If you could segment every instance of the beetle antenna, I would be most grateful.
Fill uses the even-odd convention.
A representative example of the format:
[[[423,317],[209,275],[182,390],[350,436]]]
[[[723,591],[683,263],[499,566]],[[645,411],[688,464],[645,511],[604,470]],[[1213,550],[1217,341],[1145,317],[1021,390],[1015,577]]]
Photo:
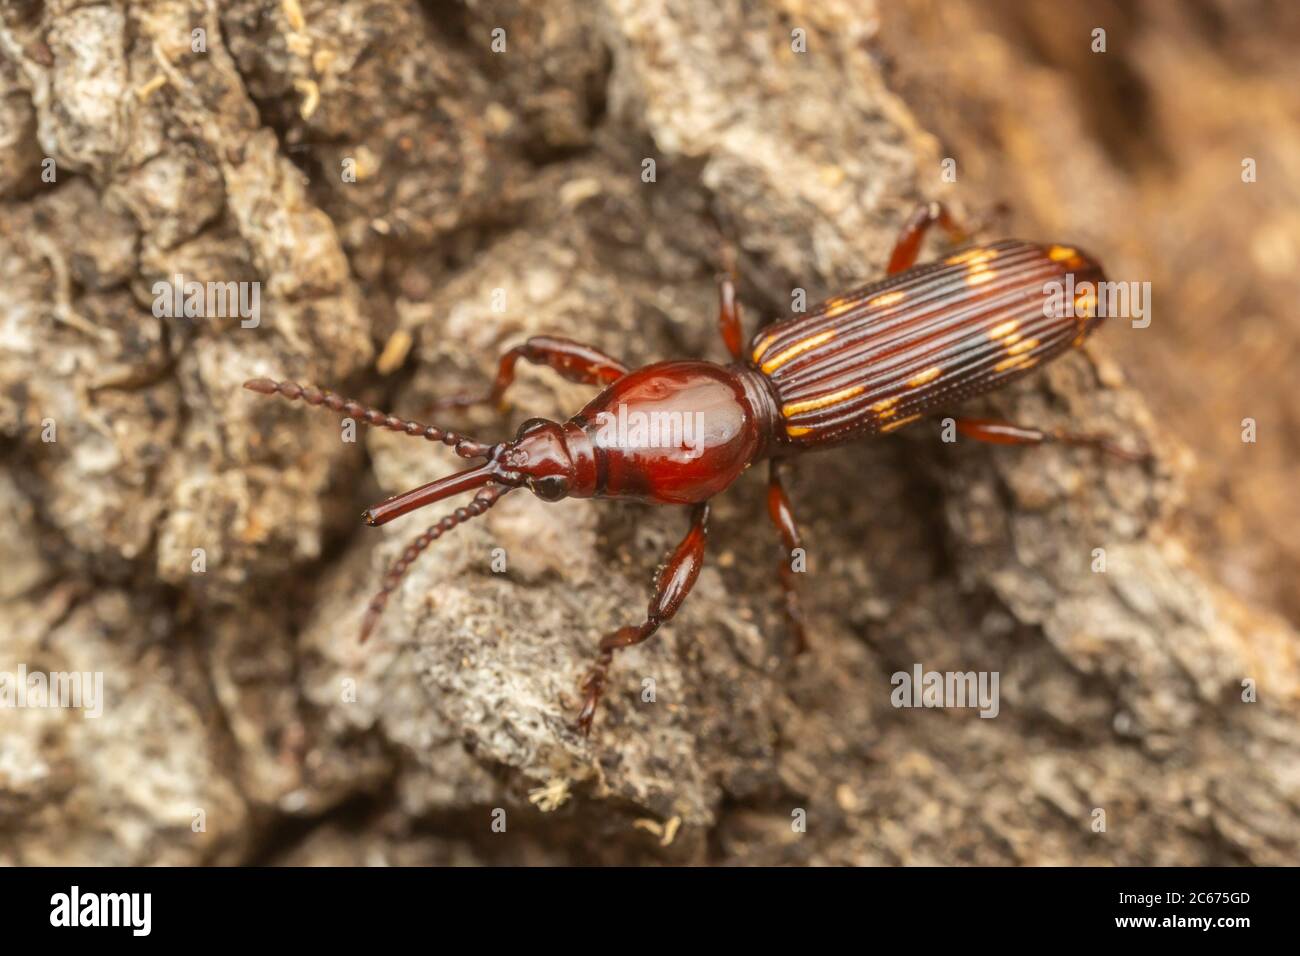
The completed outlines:
[[[290,401],[301,399],[311,406],[323,406],[366,424],[445,444],[453,448],[458,455],[464,458],[488,457],[495,446],[477,442],[457,433],[414,421],[409,421],[363,405],[355,400],[342,397],[327,389],[305,387],[293,382],[277,382],[263,377],[246,381],[242,387],[264,395],[278,395]]]
[[[469,504],[445,516],[412,541],[390,567],[384,577],[380,591],[373,596],[363,618],[360,634],[360,642],[365,643],[382,614],[390,594],[394,591],[416,558],[433,542],[452,529],[484,513],[506,494],[515,489],[508,486],[493,485],[479,491]]]

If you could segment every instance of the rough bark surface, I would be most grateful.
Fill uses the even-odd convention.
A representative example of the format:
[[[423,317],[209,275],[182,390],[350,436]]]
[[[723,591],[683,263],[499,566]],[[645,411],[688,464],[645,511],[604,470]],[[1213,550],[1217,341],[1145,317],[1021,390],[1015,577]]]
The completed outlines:
[[[1295,569],[1294,542],[1276,528],[1272,564],[1208,522],[1196,429],[1158,430],[1139,390],[1177,398],[1184,371],[1128,358],[1160,339],[1113,321],[1096,342],[979,407],[1014,421],[1113,433],[1156,450],[1152,465],[1118,464],[1079,450],[943,444],[936,424],[803,460],[790,489],[810,554],[803,588],[815,650],[792,661],[776,592],[777,541],[763,514],[764,476],[752,472],[715,505],[707,565],[683,611],[650,642],[620,655],[591,740],[573,731],[579,683],[600,635],[641,615],[652,569],[686,528],[681,510],[576,501],[547,505],[522,492],[433,546],[394,595],[372,644],[357,646],[359,616],[389,561],[440,512],[369,530],[357,518],[362,506],[457,467],[450,450],[361,427],[354,443],[328,413],[253,396],[239,385],[255,375],[328,385],[403,416],[423,419],[434,397],[483,387],[501,350],[538,331],[586,340],[634,364],[677,355],[719,359],[714,278],[723,242],[736,246],[749,325],[878,274],[900,222],[919,198],[945,198],[970,220],[1029,238],[1076,239],[1157,284],[1172,337],[1188,295],[1150,246],[1127,247],[1125,212],[1147,183],[1074,81],[1089,70],[1041,39],[1068,30],[1086,52],[1090,23],[1036,6],[765,2],[297,0],[0,3],[0,431],[0,670],[103,672],[103,716],[36,708],[0,711],[0,863],[12,863],[1289,863],[1300,845],[1300,675],[1291,602],[1271,580]],[[1195,15],[1153,3],[1145,21],[1111,8],[1111,56],[1144,92],[1151,148],[1174,158],[1176,55],[1227,65],[1271,26],[1257,20],[1215,34],[1195,17],[1222,16],[1210,2]],[[891,673],[925,669],[1000,673],[1000,713],[894,708]],[[155,317],[153,284],[174,277],[261,283],[261,320]],[[483,439],[509,434],[524,417],[571,415],[591,391],[524,368],[507,421],[479,411],[435,418]],[[1292,399],[1263,453],[1265,475],[1287,475],[1299,428]],[[1300,249],[1281,225],[1255,265],[1279,282]],[[1204,394],[1214,432],[1234,434],[1244,411],[1210,381]],[[1232,205],[1242,156],[1271,145],[1226,146],[1219,208]],[[1257,295],[1291,349],[1300,336],[1278,290]],[[960,151],[959,182],[941,183],[939,131]],[[1134,73],[1134,63],[1161,53],[1174,75]],[[1247,527],[1264,523],[1249,503],[1227,502]]]

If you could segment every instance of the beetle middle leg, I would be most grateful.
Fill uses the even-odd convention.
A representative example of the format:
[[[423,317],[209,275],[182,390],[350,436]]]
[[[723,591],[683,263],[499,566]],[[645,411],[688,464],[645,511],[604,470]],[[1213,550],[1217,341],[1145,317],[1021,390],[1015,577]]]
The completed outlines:
[[[954,244],[965,242],[968,233],[957,222],[941,202],[932,201],[919,204],[905,223],[895,243],[886,272],[891,275],[911,268],[916,262],[925,236],[932,225],[939,224]]]
[[[1012,445],[1041,444],[1054,442],[1075,446],[1090,447],[1122,460],[1134,462],[1144,461],[1151,456],[1148,450],[1130,450],[1118,444],[1109,436],[1097,434],[1074,433],[1058,429],[1044,430],[995,420],[972,418],[955,418],[956,429],[964,436],[985,443]]]
[[[629,371],[624,363],[591,346],[560,337],[546,336],[533,336],[521,345],[511,348],[501,356],[493,385],[487,393],[482,395],[463,394],[436,400],[433,404],[434,409],[488,405],[501,407],[504,393],[514,380],[516,363],[521,358],[530,363],[549,367],[567,380],[581,384],[607,386],[620,378]]]
[[[708,502],[703,502],[692,507],[690,528],[657,578],[655,588],[647,609],[645,620],[640,625],[626,626],[603,637],[599,645],[597,660],[580,685],[586,696],[577,721],[578,730],[589,736],[592,722],[607,681],[608,671],[615,650],[641,643],[657,631],[660,626],[673,617],[694,585],[702,566],[707,536]]]
[[[784,602],[785,613],[795,640],[795,654],[803,653],[808,647],[804,615],[796,587],[796,572],[791,564],[794,551],[802,547],[800,534],[781,480],[781,465],[776,459],[770,463],[767,502],[768,513],[782,540],[784,552],[778,567]]]

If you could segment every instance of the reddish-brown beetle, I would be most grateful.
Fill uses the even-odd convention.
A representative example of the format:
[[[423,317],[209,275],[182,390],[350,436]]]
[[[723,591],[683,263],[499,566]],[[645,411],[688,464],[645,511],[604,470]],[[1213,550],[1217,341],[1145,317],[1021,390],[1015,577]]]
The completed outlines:
[[[736,361],[726,367],[703,361],[667,361],[630,371],[622,362],[589,346],[559,338],[535,337],[502,356],[494,385],[486,396],[448,398],[441,405],[499,404],[519,359],[551,367],[568,380],[605,387],[591,403],[564,424],[535,418],[523,423],[513,441],[487,445],[439,428],[397,418],[323,390],[258,378],[245,383],[246,389],[328,407],[365,423],[444,443],[482,464],[389,499],[364,513],[368,524],[381,525],[418,508],[476,488],[475,498],[416,537],[390,568],[362,623],[364,641],[411,563],[430,543],[457,525],[486,511],[507,492],[524,485],[547,502],[573,497],[623,498],[691,507],[690,529],[661,571],[644,620],[602,638],[596,662],[582,683],[585,699],[577,724],[588,734],[615,650],[644,641],[676,613],[698,576],[704,556],[709,501],[756,461],[771,461],[767,508],[788,552],[800,547],[799,533],[781,482],[780,466],[795,454],[864,437],[889,433],[962,400],[1000,387],[1083,340],[1102,321],[1096,293],[1103,272],[1088,256],[1072,247],[1011,241],[973,246],[913,269],[925,232],[936,221],[955,239],[961,235],[939,203],[920,206],[901,232],[884,279],[822,303],[806,315],[788,318],[762,329],[742,355],[740,317],[731,278],[722,281],[720,323],[723,339]],[[1053,441],[1092,446],[1129,460],[1138,459],[1101,436],[1052,432],[980,419],[955,419],[958,432],[973,439],[1007,445]],[[800,649],[806,645],[792,568],[781,563],[785,607]],[[628,421],[676,423],[668,440],[629,440],[620,425]],[[1044,307],[1052,285],[1079,290],[1064,306]]]

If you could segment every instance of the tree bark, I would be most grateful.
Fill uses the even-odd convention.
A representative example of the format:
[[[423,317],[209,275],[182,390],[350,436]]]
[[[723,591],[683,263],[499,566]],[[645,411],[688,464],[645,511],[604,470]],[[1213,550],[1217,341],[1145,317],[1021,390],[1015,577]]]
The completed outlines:
[[[1109,433],[1157,452],[1152,464],[1123,464],[1064,446],[1018,449],[942,442],[938,422],[796,462],[789,487],[810,563],[802,582],[813,651],[789,657],[761,475],[750,474],[714,505],[706,565],[683,610],[648,643],[618,654],[592,738],[574,732],[579,683],[602,633],[640,619],[654,566],[686,529],[683,510],[572,500],[549,506],[522,492],[432,545],[394,594],[372,643],[357,645],[360,617],[389,562],[440,513],[370,530],[357,519],[363,506],[457,468],[451,450],[360,426],[355,443],[330,413],[255,396],[239,386],[257,375],[325,385],[396,413],[495,441],[527,417],[572,415],[591,391],[522,365],[508,421],[486,411],[428,414],[435,397],[485,388],[499,351],[542,331],[586,341],[634,365],[676,356],[726,361],[714,321],[722,246],[736,247],[748,327],[878,275],[899,224],[919,199],[943,198],[969,221],[997,227],[998,156],[1035,141],[1003,142],[973,121],[954,134],[976,155],[970,180],[941,181],[945,150],[899,93],[941,100],[943,86],[920,65],[881,72],[903,36],[927,57],[924,4],[882,21],[873,4],[709,3],[651,0],[527,4],[340,0],[0,3],[0,427],[5,432],[0,670],[102,672],[103,716],[36,707],[6,712],[0,728],[0,863],[846,863],[1205,864],[1294,862],[1300,840],[1296,633],[1284,618],[1228,592],[1183,516],[1189,454],[1162,431],[1111,355],[1118,341],[1141,347],[1117,319],[1094,342],[975,409],[1024,424]],[[923,669],[999,674],[998,714],[894,707],[891,675]],[[260,319],[157,316],[155,284],[174,278],[260,283]],[[1059,94],[1024,108],[1078,119],[1087,103]],[[1102,261],[1123,242],[1080,209]],[[1093,172],[1098,191],[1127,181],[1120,165]],[[1105,136],[1080,124],[1076,148],[1091,156]],[[1014,225],[1032,239],[1046,222],[1029,212]],[[972,45],[941,76],[965,75]]]

